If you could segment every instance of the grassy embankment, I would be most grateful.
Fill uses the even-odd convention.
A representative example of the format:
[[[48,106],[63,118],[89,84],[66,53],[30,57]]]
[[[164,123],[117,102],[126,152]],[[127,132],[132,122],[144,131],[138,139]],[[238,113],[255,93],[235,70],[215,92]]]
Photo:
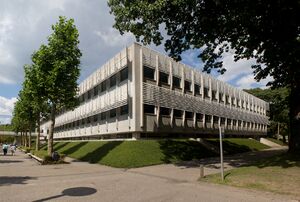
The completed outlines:
[[[246,188],[270,191],[283,194],[291,194],[300,197],[300,191],[299,193],[300,183],[300,155],[290,154],[283,154],[273,157],[269,158],[265,160],[260,161],[252,165],[242,167],[225,172],[225,180],[223,183],[220,178],[220,174],[216,174],[208,176],[202,179],[204,181]]]
[[[73,158],[83,161],[86,161],[92,163],[97,163],[114,167],[125,168],[139,167],[165,163],[175,163],[181,161],[187,161],[195,159],[200,159],[219,155],[202,146],[199,142],[186,140],[141,140],[139,141],[102,141],[80,142],[59,142],[54,144],[54,150]],[[250,151],[255,151],[267,148],[269,148],[254,140],[246,139],[226,139],[224,142],[224,149],[227,154],[231,154]],[[34,153],[41,158],[48,153],[46,151],[46,145],[39,151]],[[213,144],[217,144],[218,140],[210,140]]]

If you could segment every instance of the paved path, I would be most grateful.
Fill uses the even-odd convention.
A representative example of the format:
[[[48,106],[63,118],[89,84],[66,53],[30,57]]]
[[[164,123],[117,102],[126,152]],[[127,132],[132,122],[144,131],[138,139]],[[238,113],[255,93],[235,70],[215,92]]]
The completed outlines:
[[[41,166],[21,152],[17,152],[15,156],[0,156],[0,201],[105,201],[161,201],[229,201],[253,201],[257,202],[262,201],[293,201],[291,196],[284,196],[266,192],[252,191],[226,186],[210,184],[197,181],[198,168],[194,167],[167,165],[152,166],[148,167],[125,170],[81,162],[73,162],[70,164]]]

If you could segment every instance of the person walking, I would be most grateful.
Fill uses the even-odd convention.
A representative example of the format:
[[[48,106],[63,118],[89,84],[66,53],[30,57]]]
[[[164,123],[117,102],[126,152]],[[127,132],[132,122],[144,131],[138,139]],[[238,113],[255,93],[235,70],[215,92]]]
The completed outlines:
[[[8,146],[5,142],[2,146],[4,156],[5,154],[6,156],[7,152]]]
[[[16,149],[16,147],[13,143],[10,147],[11,155],[14,156]]]

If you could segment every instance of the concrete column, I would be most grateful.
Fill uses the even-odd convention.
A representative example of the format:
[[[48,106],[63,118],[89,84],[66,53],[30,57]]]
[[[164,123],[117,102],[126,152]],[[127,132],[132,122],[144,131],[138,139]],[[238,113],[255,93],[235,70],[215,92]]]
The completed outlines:
[[[141,136],[140,132],[133,132],[132,135],[132,139],[137,140],[141,138]]]

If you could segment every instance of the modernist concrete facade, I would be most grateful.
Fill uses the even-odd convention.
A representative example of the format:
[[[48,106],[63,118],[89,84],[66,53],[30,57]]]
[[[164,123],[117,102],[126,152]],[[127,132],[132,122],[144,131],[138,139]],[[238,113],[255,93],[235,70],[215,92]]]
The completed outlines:
[[[201,72],[186,65],[179,63],[168,57],[135,43],[122,51],[93,73],[79,85],[78,96],[81,104],[73,111],[65,111],[58,114],[56,118],[54,137],[56,139],[93,137],[98,138],[107,138],[130,137],[134,138],[167,135],[189,135],[200,136],[206,134],[218,134],[219,125],[225,128],[225,134],[238,135],[266,135],[268,122],[267,112],[269,105],[264,101]],[[45,136],[49,128],[49,121],[41,125]]]

